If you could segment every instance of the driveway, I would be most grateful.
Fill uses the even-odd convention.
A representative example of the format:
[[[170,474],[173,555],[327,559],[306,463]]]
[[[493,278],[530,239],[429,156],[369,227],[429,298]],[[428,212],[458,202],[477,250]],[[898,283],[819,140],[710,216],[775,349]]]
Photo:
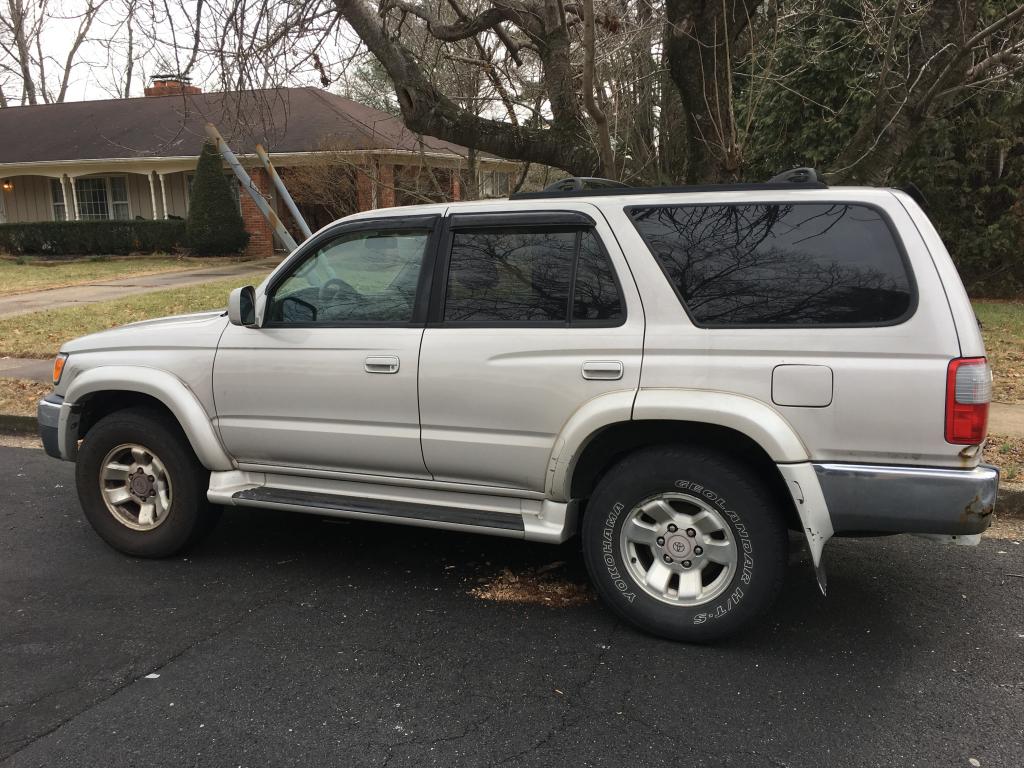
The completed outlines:
[[[555,547],[418,529],[249,511],[228,511],[214,535],[187,557],[157,562],[128,559],[106,548],[84,523],[73,498],[73,468],[30,449],[0,448],[0,762],[5,766],[488,766],[972,766],[1020,768],[1024,757],[1024,543],[986,539],[978,549],[940,546],[909,537],[833,541],[826,550],[831,594],[821,597],[806,560],[793,556],[785,594],[770,617],[742,639],[712,647],[684,646],[644,636],[621,624],[594,602],[562,608],[487,602],[468,591],[507,568],[519,575],[562,561],[545,575],[567,583],[584,580],[573,544]]]

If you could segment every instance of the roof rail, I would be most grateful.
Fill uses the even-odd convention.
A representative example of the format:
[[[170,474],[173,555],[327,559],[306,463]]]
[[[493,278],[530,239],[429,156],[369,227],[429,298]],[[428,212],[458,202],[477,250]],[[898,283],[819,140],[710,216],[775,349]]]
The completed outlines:
[[[555,182],[544,188],[543,192],[558,192],[613,188],[618,189],[629,188],[629,185],[623,182],[604,178],[594,177],[568,177]]]
[[[769,183],[789,182],[802,184],[810,182],[817,182],[821,181],[820,175],[812,167],[798,167],[783,172],[772,177],[769,181]]]
[[[813,168],[797,168],[782,173],[763,183],[744,183],[680,186],[646,187],[632,187],[618,181],[589,177],[570,177],[557,181],[539,192],[521,192],[510,195],[509,200],[523,200],[559,197],[575,197],[691,193],[729,191],[761,191],[828,188],[819,175]]]

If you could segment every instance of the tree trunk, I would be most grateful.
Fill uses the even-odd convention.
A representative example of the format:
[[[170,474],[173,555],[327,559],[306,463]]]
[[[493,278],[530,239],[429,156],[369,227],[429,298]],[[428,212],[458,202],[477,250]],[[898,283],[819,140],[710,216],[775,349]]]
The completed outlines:
[[[687,162],[689,150],[688,120],[684,111],[679,90],[666,70],[662,75],[660,84],[661,96],[661,107],[659,119],[658,158],[659,183],[676,184],[683,184],[687,177]]]
[[[582,77],[582,85],[584,101],[587,111],[597,127],[600,164],[598,175],[607,178],[618,179],[611,143],[607,117],[603,109],[599,106],[595,97],[595,25],[593,0],[582,0],[584,21],[583,39],[584,47],[584,59]]]
[[[737,140],[732,91],[732,50],[740,36],[748,29],[750,18],[764,0],[666,0],[667,27],[666,50],[671,77],[679,92],[689,131],[687,154],[687,179],[691,182],[714,182],[734,180],[739,176],[742,164],[742,148]]]

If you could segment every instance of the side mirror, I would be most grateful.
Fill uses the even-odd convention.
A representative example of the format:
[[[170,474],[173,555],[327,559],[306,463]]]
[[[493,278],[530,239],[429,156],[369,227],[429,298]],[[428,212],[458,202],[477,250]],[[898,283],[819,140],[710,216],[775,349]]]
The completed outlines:
[[[255,290],[253,286],[249,285],[230,291],[228,303],[228,313],[229,321],[234,325],[243,326],[251,328],[257,327],[255,314],[256,305]]]

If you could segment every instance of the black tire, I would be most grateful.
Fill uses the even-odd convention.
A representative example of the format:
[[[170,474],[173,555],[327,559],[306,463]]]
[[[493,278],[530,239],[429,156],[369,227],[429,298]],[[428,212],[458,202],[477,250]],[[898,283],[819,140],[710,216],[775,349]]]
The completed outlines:
[[[583,556],[592,580],[605,603],[624,620],[654,635],[689,642],[707,642],[728,636],[748,627],[771,606],[781,589],[788,552],[787,530],[784,517],[769,490],[743,465],[723,455],[685,446],[667,446],[638,451],[623,459],[601,479],[586,508],[581,531]],[[737,561],[730,572],[709,562],[711,570],[699,573],[701,580],[719,574],[716,590],[708,589],[708,601],[694,606],[669,603],[673,583],[678,595],[680,581],[669,581],[669,596],[659,600],[642,585],[636,569],[644,569],[648,552],[663,559],[673,555],[666,549],[633,548],[629,564],[619,536],[642,503],[665,494],[680,494],[669,506],[697,512],[685,498],[695,496],[713,507],[711,513],[720,514],[721,531],[709,534],[704,547],[711,549],[711,536],[726,538],[730,531]],[[687,542],[665,541],[665,536],[676,540],[681,533],[665,534],[658,540],[684,547]],[[640,518],[644,524],[665,525],[650,518]],[[683,568],[683,560],[678,560],[665,567]]]
[[[221,510],[206,499],[210,473],[200,464],[179,425],[156,409],[132,408],[116,412],[99,420],[87,433],[80,446],[76,467],[76,483],[79,498],[85,517],[100,537],[116,550],[135,557],[158,558],[176,555],[214,528]],[[170,504],[160,524],[149,530],[134,530],[118,519],[105,502],[100,482],[102,463],[110,451],[123,444],[138,444],[151,451],[161,462],[171,485]]]

